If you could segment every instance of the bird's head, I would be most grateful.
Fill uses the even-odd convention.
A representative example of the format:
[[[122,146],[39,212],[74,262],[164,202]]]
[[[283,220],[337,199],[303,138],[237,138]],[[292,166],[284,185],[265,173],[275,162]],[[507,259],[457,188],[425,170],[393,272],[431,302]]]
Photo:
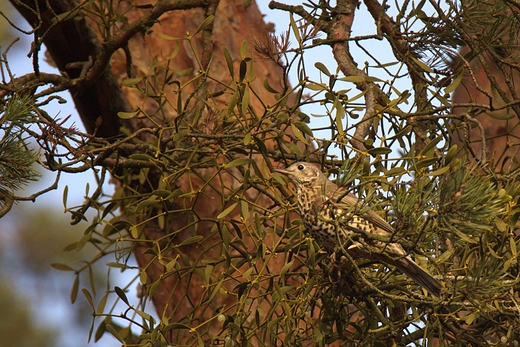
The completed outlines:
[[[326,176],[321,172],[319,168],[309,163],[303,162],[298,162],[291,165],[285,169],[277,169],[274,171],[284,174],[297,186],[311,186],[317,183],[321,183],[322,180],[326,180]]]

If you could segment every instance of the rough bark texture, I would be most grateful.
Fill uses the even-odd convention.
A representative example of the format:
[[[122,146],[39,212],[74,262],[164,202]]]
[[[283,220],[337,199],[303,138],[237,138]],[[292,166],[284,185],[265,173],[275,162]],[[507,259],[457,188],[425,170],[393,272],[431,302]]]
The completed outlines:
[[[468,141],[474,154],[477,159],[485,158],[495,164],[499,170],[508,169],[511,164],[510,160],[518,154],[518,140],[520,133],[519,120],[513,109],[507,108],[494,111],[490,110],[479,114],[474,118],[481,124],[482,128],[473,125],[471,130],[467,128],[461,132],[459,137]],[[510,101],[515,100],[505,81],[506,77],[497,67],[492,58],[487,54],[482,54],[479,61],[477,57],[470,62],[472,73],[465,73],[460,87],[456,89],[453,95],[453,100],[455,104],[475,103],[499,108]],[[509,100],[505,102],[498,97],[494,84],[503,90]],[[512,115],[512,119],[506,120],[489,116],[493,114],[503,115],[508,114]],[[514,71],[509,77],[514,81],[519,80]],[[516,93],[520,93],[520,84],[516,81]],[[453,113],[462,113],[464,109],[456,108]],[[468,53],[468,49],[462,49],[461,54]],[[482,129],[485,141],[485,147],[482,141]],[[491,75],[494,81],[490,80]],[[484,69],[482,62],[486,66]]]
[[[467,104],[472,103],[476,105],[471,107],[454,107],[454,114],[462,114],[466,112],[468,118],[473,118],[476,122],[467,123],[471,128],[465,127],[459,131],[458,141],[469,142],[474,155],[478,159],[486,159],[496,166],[497,170],[508,170],[518,165],[510,160],[518,155],[520,131],[520,108],[518,104],[518,97],[520,93],[520,78],[518,74],[518,55],[517,48],[519,44],[517,23],[513,21],[509,24],[505,24],[513,16],[515,16],[516,7],[498,6],[493,2],[470,7],[467,5],[462,22],[467,22],[467,29],[468,33],[466,45],[460,51],[460,55],[454,64],[456,73],[464,69],[462,82],[453,94],[453,104]],[[474,17],[486,13],[486,18],[481,22]],[[488,18],[496,18],[494,25],[490,24]]]
[[[186,33],[194,33],[204,18],[204,9],[194,9],[187,11],[173,11],[161,16],[153,31],[146,35],[139,35],[130,40],[129,49],[132,59],[132,69],[138,77],[146,76],[161,79],[164,71],[161,67],[167,63],[164,58],[171,55],[177,44],[181,46],[177,56],[172,62],[178,70],[193,68],[193,73],[183,78],[187,81],[199,73],[200,66],[186,40],[166,40],[157,34],[161,33],[176,38],[184,37]],[[212,55],[209,76],[227,84],[231,79],[223,52],[224,46],[229,51],[235,63],[235,71],[239,70],[240,48],[244,39],[251,43],[254,39],[267,28],[255,3],[246,7],[243,2],[229,1],[220,1],[215,17],[212,39]],[[169,318],[172,322],[179,321],[193,308],[194,303],[199,303],[203,292],[203,280],[199,277],[190,275],[182,278],[172,276],[164,279],[156,291],[153,300],[159,314]],[[212,181],[212,189],[207,189],[197,197],[194,210],[202,218],[214,218],[224,208],[218,198],[223,190],[228,190],[236,184],[230,174]],[[251,105],[260,114],[264,113],[259,99],[268,104],[275,102],[272,94],[268,94],[261,86],[263,80],[268,79],[272,85],[279,85],[282,70],[271,61],[257,59],[255,63],[255,80],[253,88],[259,92],[259,98],[251,98]],[[208,248],[210,244],[217,243],[217,235],[212,235],[202,244],[193,244],[183,248],[183,253],[189,254],[191,264],[184,263],[187,268],[201,258],[216,258],[221,253],[220,249]],[[150,284],[156,281],[164,274],[164,266],[157,262],[150,263],[152,256],[143,252],[150,246],[145,245],[134,252],[141,269],[146,267]],[[123,89],[133,109],[140,106],[150,115],[158,111],[158,105],[150,99],[144,100],[144,96],[127,89]],[[188,173],[180,178],[172,189],[180,188],[184,191],[198,190],[205,185],[204,181],[194,175]],[[113,72],[120,80],[126,78],[126,56],[120,51],[115,54],[112,62]],[[178,240],[186,239],[195,233],[207,237],[210,233],[211,223],[198,223],[196,230],[186,229],[177,236]],[[199,130],[212,134],[211,113],[203,112]],[[171,230],[179,230],[188,224],[188,214],[180,214],[170,224]],[[192,42],[198,55],[203,56],[204,48],[203,36],[199,33]],[[217,307],[237,299],[233,296],[223,295],[215,297],[214,302]],[[152,225],[144,231],[149,239],[155,239],[164,235]],[[218,83],[208,81],[206,93],[217,93],[223,89]],[[130,21],[136,20],[144,14],[135,8],[126,14]],[[128,126],[134,131],[144,125],[141,120],[131,121]],[[176,104],[177,96],[175,87],[167,97],[172,105]],[[179,116],[173,109],[163,108],[171,119]],[[230,94],[226,92],[220,97],[223,105],[229,100]],[[268,199],[260,197],[259,203],[267,207],[271,203]],[[246,235],[245,241],[254,252],[254,242]],[[254,200],[258,199],[258,192],[249,191],[249,199]],[[198,172],[204,176],[214,175],[215,169],[207,169],[207,172]],[[186,306],[186,310],[177,309],[172,317],[172,310],[177,305]],[[155,64],[157,66],[151,75],[149,67]],[[275,267],[283,265],[280,258],[279,264],[270,264]],[[252,43],[247,53],[252,55]],[[238,210],[231,215],[238,216]]]
[[[247,7],[243,1],[226,0],[206,4],[205,8],[171,11],[160,16],[149,29],[131,37],[117,36],[107,42],[100,31],[95,18],[76,17],[59,25],[53,25],[54,15],[72,11],[78,3],[58,0],[37,2],[43,15],[38,17],[31,1],[12,2],[30,23],[43,23],[38,31],[56,65],[63,73],[76,80],[79,86],[70,88],[77,109],[88,131],[104,137],[118,136],[120,126],[126,127],[130,133],[154,125],[144,117],[121,121],[116,112],[140,109],[147,114],[163,113],[166,123],[180,116],[190,118],[197,107],[203,110],[197,123],[197,130],[212,135],[213,117],[218,116],[199,101],[212,94],[224,92],[212,100],[225,106],[232,94],[218,82],[229,83],[231,78],[223,52],[224,47],[228,50],[234,63],[234,70],[238,72],[243,40],[250,42],[246,55],[253,56],[253,41],[269,31],[254,1]],[[160,283],[154,290],[152,300],[159,315],[171,322],[181,321],[200,302],[204,291],[202,277],[194,275],[193,266],[202,258],[218,258],[222,252],[218,233],[210,231],[211,223],[201,222],[194,227],[187,227],[191,213],[178,212],[168,219],[168,229],[182,231],[173,239],[165,239],[165,231],[155,223],[148,223],[142,232],[150,242],[137,244],[134,254],[141,269],[146,269],[148,284]],[[214,218],[225,208],[220,197],[223,191],[230,191],[238,184],[231,174],[220,175],[208,183],[199,177],[211,177],[217,169],[209,168],[183,174],[170,188],[198,192],[185,209],[193,209],[200,219]],[[206,81],[196,92],[203,97],[192,99],[185,114],[180,115],[175,108],[168,105],[177,105],[178,89],[173,85],[166,93],[167,105],[160,105],[146,94],[136,93],[135,89],[120,87],[122,81],[131,77],[141,77],[151,86],[164,85],[166,64],[174,64],[174,70],[192,69],[191,73],[180,79],[185,83],[209,67],[208,75],[214,80]],[[256,59],[254,73],[256,79],[250,84],[257,94],[251,97],[250,105],[259,116],[265,112],[262,105],[276,103],[275,97],[261,86],[266,78],[271,86],[280,86],[283,72],[272,60]],[[146,250],[154,247],[153,239],[162,246],[180,242],[194,235],[204,235],[204,242],[182,247],[182,253],[189,256],[179,260],[187,272],[179,271],[176,276],[165,276],[165,266]],[[120,2],[116,11],[125,15],[129,23],[128,28],[123,25],[118,29],[130,32],[132,23],[150,14],[149,1],[139,0],[131,2]],[[100,56],[108,54],[110,42],[128,40],[111,57],[110,68],[93,75],[96,70],[88,61],[100,62]],[[198,33],[191,41],[166,39],[161,34],[174,38],[182,38],[195,31],[209,14],[214,14],[212,33]],[[236,295],[216,294],[213,300],[214,307],[222,307],[237,300]],[[264,206],[272,204],[270,199],[261,196],[258,191],[248,190],[248,199]],[[284,264],[284,257],[280,256],[268,265],[275,274]],[[259,244],[245,232],[243,240],[252,253]],[[267,245],[275,245],[274,235],[268,234],[263,241]],[[185,96],[195,89],[196,83],[192,83],[183,92]],[[151,175],[151,189],[157,188],[157,178]],[[215,312],[201,312],[201,322]],[[179,48],[178,53],[173,61],[166,58]],[[229,215],[239,218],[238,208]],[[256,158],[260,167],[265,167],[261,158]],[[129,214],[128,218],[135,222],[141,221]],[[163,256],[176,258],[173,251]],[[267,147],[274,148],[274,143],[265,143]],[[239,170],[233,170],[233,175],[240,175]],[[184,199],[178,204],[186,204]],[[234,288],[227,288],[230,293]]]
[[[66,13],[73,10],[76,5],[76,1],[58,0],[50,1],[38,0],[35,7],[35,1],[29,0],[18,1],[11,0],[11,2],[30,24],[35,27],[40,40],[40,46],[35,51],[35,56],[46,48],[56,67],[65,75],[73,79],[84,78],[84,74],[91,66],[93,61],[100,52],[100,42],[97,38],[95,32],[84,17],[75,17],[71,14],[71,19],[56,24],[54,19],[57,14]],[[79,85],[71,85],[69,89],[75,105],[88,133],[107,138],[118,135],[120,124],[116,112],[125,111],[130,111],[130,107],[121,90],[118,83],[109,69],[104,69],[101,74]]]

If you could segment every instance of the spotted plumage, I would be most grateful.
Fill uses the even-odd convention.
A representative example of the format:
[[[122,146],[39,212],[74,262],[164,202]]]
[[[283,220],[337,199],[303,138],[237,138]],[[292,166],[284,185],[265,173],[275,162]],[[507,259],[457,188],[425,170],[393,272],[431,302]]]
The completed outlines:
[[[329,252],[333,252],[338,245],[343,245],[351,256],[373,259],[395,266],[435,296],[440,297],[442,285],[418,265],[407,255],[402,246],[396,243],[387,243],[377,240],[378,236],[387,238],[394,233],[393,227],[375,212],[371,210],[367,210],[355,195],[347,192],[332,182],[314,165],[303,162],[297,162],[284,170],[280,169],[275,171],[286,174],[295,186],[298,205],[304,226],[320,246]],[[362,238],[365,234],[372,234],[374,237]]]

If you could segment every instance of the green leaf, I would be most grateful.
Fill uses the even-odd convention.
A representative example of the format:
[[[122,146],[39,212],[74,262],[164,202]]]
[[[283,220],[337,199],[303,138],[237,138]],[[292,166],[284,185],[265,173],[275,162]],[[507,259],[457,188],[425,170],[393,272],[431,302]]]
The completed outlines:
[[[169,324],[163,329],[163,333],[165,333],[171,330],[176,329],[182,329],[191,330],[191,327],[187,325],[179,323],[171,323],[173,324]]]
[[[280,271],[280,277],[282,277],[282,279],[293,265],[294,263],[294,259],[290,261],[290,262],[285,264]]]
[[[138,239],[139,237],[139,233],[138,228],[134,225],[133,224],[130,228],[130,232],[131,236],[135,239]]]
[[[178,245],[179,247],[200,242],[203,238],[203,236],[201,235],[194,235],[196,236],[192,236],[184,240],[180,243]]]
[[[414,169],[418,171],[422,169],[431,165],[435,164],[438,160],[437,158],[427,158],[429,159],[424,159],[419,161],[414,165]]]
[[[309,82],[305,84],[306,88],[311,89],[309,90],[321,91],[326,90],[329,88],[324,84],[320,84],[312,82]]]
[[[343,138],[344,136],[343,122],[342,121],[345,117],[345,111],[340,101],[336,98],[334,101],[334,108],[336,109],[335,120],[335,124],[337,129],[338,135],[339,138]]]
[[[301,149],[295,144],[291,142],[283,141],[283,145],[285,145],[291,153],[298,155],[301,155],[302,153]]]
[[[326,75],[329,76],[331,75],[327,68],[324,64],[320,62],[317,62],[314,64],[316,68]]]
[[[300,130],[304,133],[309,136],[313,136],[313,132],[312,131],[306,123],[302,122],[294,122],[294,125]]]
[[[245,78],[245,76],[247,72],[247,64],[245,60],[241,60],[239,66],[239,82],[242,82]]]
[[[214,19],[214,15],[211,15],[205,18],[205,19],[197,29],[191,36],[193,37],[194,36],[198,33],[203,30],[212,23]]]
[[[259,151],[264,157],[268,157],[268,151],[263,140],[255,136],[253,136],[254,141],[257,146]],[[254,161],[252,162],[255,163]],[[252,164],[254,165],[256,164]]]
[[[294,134],[299,140],[308,145],[309,143],[308,141],[298,127],[293,123],[291,123],[291,128]]]
[[[136,309],[134,311],[145,320],[148,321],[152,322],[153,321],[153,317],[152,317],[148,314],[140,310]]]
[[[99,324],[98,328],[96,331],[95,335],[94,342],[97,342],[104,334],[107,331],[106,326],[108,324],[102,323],[100,324]],[[90,343],[90,339],[93,327],[94,327],[94,322],[96,321],[93,321],[91,328],[91,330],[89,336],[89,341]],[[109,320],[109,318],[106,318],[104,322],[110,321]]]
[[[247,270],[242,273],[242,278],[246,280],[249,280],[252,272],[254,268],[253,267],[249,267]]]
[[[192,73],[193,69],[194,68],[187,68],[185,69],[176,69],[172,70],[177,76],[181,77],[188,76]]]
[[[214,267],[213,265],[206,265],[204,272],[204,278],[207,283],[209,283],[211,279],[211,275],[213,271]]]
[[[123,290],[120,287],[116,286],[114,288],[115,293],[117,294],[119,298],[129,306],[130,306],[129,302],[126,295]]]
[[[130,119],[134,117],[139,114],[140,111],[135,111],[133,112],[118,112],[117,114],[119,118],[124,119]]]
[[[249,107],[250,97],[250,92],[249,88],[246,87],[242,99],[241,109],[242,115],[246,115]]]
[[[243,221],[247,221],[249,218],[249,206],[246,200],[240,200],[240,213],[243,220]]]
[[[135,210],[137,212],[142,210],[149,206],[156,204],[158,201],[159,203],[159,198],[156,196],[151,196],[145,200],[141,201],[137,206]]]
[[[464,75],[464,68],[457,76],[449,85],[445,87],[444,92],[447,94],[449,94],[457,88],[463,79]]]
[[[393,62],[385,63],[378,66],[383,67],[387,67],[395,65],[399,63],[400,62],[395,61]]]
[[[68,191],[68,186],[67,184],[64,188],[62,201],[63,201],[64,208],[66,208],[67,203]]]
[[[350,103],[360,98],[366,94],[369,89],[367,89],[363,91],[354,96],[353,97],[348,99],[349,104]]]
[[[251,144],[251,135],[252,137],[251,132],[250,134],[249,132],[245,134],[243,139],[243,143],[246,147],[247,146]]]
[[[172,52],[168,59],[171,60],[175,58],[178,54],[180,51],[180,42],[176,41],[175,43],[175,47]],[[174,83],[173,81],[172,83]]]
[[[165,200],[173,201],[175,199],[180,196],[184,193],[182,189],[181,188],[177,188],[166,197]]]
[[[248,158],[237,158],[239,159],[234,159],[234,160],[230,162],[225,164],[224,167],[226,169],[232,168],[234,167],[248,165],[250,161],[250,159]]]
[[[73,272],[77,271],[68,265],[60,263],[53,263],[51,266],[56,269],[62,271],[75,271]]]
[[[229,101],[229,103],[227,107],[227,113],[228,115],[232,115],[233,114],[233,110],[236,105],[238,101],[239,94],[238,90],[235,90]]]
[[[400,175],[406,172],[407,170],[402,167],[396,167],[391,169],[386,172],[385,173],[386,176],[393,176]]]
[[[437,145],[443,138],[443,136],[442,135],[432,140],[427,144],[426,145],[421,152],[421,155],[425,155],[427,153]]]
[[[141,284],[147,285],[148,276],[145,270],[141,270],[140,273],[139,277]],[[168,268],[169,262],[166,267],[167,271],[169,271]],[[172,261],[173,263],[173,260]]]
[[[96,224],[91,225],[86,231],[86,232],[77,243],[76,247],[76,251],[80,251],[91,239],[92,237],[92,233],[95,229]],[[104,229],[105,229],[108,227],[112,225],[108,224],[107,225]],[[90,227],[94,226],[93,228]]]
[[[445,157],[445,163],[448,164],[450,163],[457,153],[458,152],[458,148],[457,144],[454,144],[448,151]]]
[[[453,251],[449,250],[445,250],[436,260],[437,263],[440,264],[441,264],[446,261],[450,259],[453,254]]]
[[[285,175],[274,172],[273,172],[270,174],[272,178],[273,178],[282,186],[286,186],[287,184],[287,183],[285,179],[286,176]]]
[[[95,308],[92,296],[90,293],[86,288],[82,288],[82,292],[92,308],[95,310]]]
[[[450,167],[451,166],[446,166],[427,174],[427,176],[439,176],[449,171]]]
[[[157,32],[157,34],[159,37],[163,39],[172,41],[173,40],[179,40],[182,38],[176,38],[165,34],[160,32]]]
[[[117,208],[118,203],[114,202],[110,202],[104,209],[103,212],[101,219],[103,220],[116,206]]]
[[[99,313],[103,313],[107,302],[108,296],[108,294],[105,294],[101,299],[98,304],[96,312]]]
[[[224,55],[231,77],[235,78],[234,77],[234,69],[233,60],[228,50],[224,47],[223,50]]]
[[[365,80],[365,76],[347,76],[345,77],[339,78],[339,80],[343,81],[356,83],[360,82],[364,82]]]
[[[248,45],[248,41],[247,40],[243,40],[241,44],[240,55],[241,53],[241,59],[245,59],[247,56]]]
[[[265,79],[263,83],[264,88],[269,92],[275,94],[279,94],[280,92],[276,90],[272,87],[270,85],[268,79]]]
[[[164,199],[168,197],[169,196],[171,192],[169,190],[163,189],[157,189],[152,192],[153,195],[160,197]]]
[[[495,219],[495,225],[497,226],[498,230],[502,232],[506,232],[508,229],[508,227],[506,223],[501,219],[497,217]]]
[[[411,58],[420,69],[428,73],[430,73],[434,71],[427,65],[418,59],[412,56],[411,57]]]
[[[134,160],[155,161],[155,158],[148,154],[144,153],[135,153],[129,155],[128,158]]]
[[[140,77],[136,78],[132,78],[126,79],[121,81],[121,85],[127,87],[135,86],[137,84],[143,80],[143,77]]]
[[[112,325],[108,324],[106,324],[106,330],[110,332],[115,338],[123,344],[124,344],[124,340],[119,336],[119,334]]]
[[[389,148],[381,147],[377,147],[368,150],[367,153],[374,156],[377,155],[385,155],[390,153],[393,151]]]
[[[294,19],[293,14],[294,13],[290,12],[290,25],[294,35],[299,45],[300,43],[301,45],[301,37],[296,23]]]
[[[217,219],[222,219],[228,215],[228,214],[232,212],[234,208],[239,204],[237,203],[233,203],[224,210],[218,215],[217,214]]]
[[[63,252],[68,252],[73,250],[77,250],[76,249],[78,242],[74,242],[70,244],[69,244],[62,249]]]
[[[76,301],[79,287],[79,275],[76,275],[74,281],[71,292],[71,301],[72,305]]]
[[[516,117],[513,113],[497,113],[491,112],[486,114],[495,119],[502,120],[507,120],[512,119]]]

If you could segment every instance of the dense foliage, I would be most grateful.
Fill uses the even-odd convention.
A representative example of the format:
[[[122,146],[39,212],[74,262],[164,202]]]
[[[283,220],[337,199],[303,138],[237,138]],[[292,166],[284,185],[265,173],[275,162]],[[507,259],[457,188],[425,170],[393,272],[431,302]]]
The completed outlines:
[[[512,1],[480,2],[403,1],[390,5],[373,0],[365,0],[363,6],[348,0],[309,2],[299,7],[271,1],[270,8],[287,12],[291,22],[287,32],[279,36],[269,35],[244,40],[240,48],[209,49],[215,23],[219,20],[218,1],[182,2],[158,1],[155,5],[98,0],[77,3],[66,11],[54,13],[49,25],[42,16],[35,25],[34,57],[51,31],[39,29],[72,22],[90,27],[100,40],[93,61],[82,64],[79,76],[43,74],[36,71],[20,77],[12,76],[4,53],[1,92],[0,192],[6,214],[13,201],[37,198],[16,196],[16,190],[27,180],[37,178],[29,165],[36,161],[55,173],[93,171],[99,181],[81,206],[68,206],[66,188],[63,202],[74,223],[85,224],[84,236],[66,248],[69,252],[92,246],[98,254],[80,264],[55,264],[55,269],[73,272],[72,302],[81,291],[91,304],[94,316],[91,338],[96,339],[108,331],[126,345],[321,345],[336,343],[340,345],[512,345],[519,340],[520,321],[517,219],[520,215],[517,149],[520,108],[514,81],[518,81],[518,8]],[[296,161],[312,161],[334,176],[392,224],[396,230],[391,242],[398,242],[445,287],[442,299],[433,298],[402,274],[371,259],[347,260],[338,275],[326,253],[306,234],[295,209],[292,187],[275,169]],[[119,133],[98,137],[106,123],[90,120],[90,135],[61,125],[62,121],[47,114],[57,91],[87,89],[102,73],[119,48],[126,53],[126,74],[119,83],[131,107],[118,109]],[[80,284],[78,276],[97,262],[106,263],[107,269],[136,272],[131,283],[112,283],[105,293],[93,293],[94,284]],[[204,7],[198,26],[183,37],[173,37],[158,19],[164,12]],[[144,68],[131,44],[134,35],[153,36],[162,42],[162,51]],[[363,10],[371,19],[371,35],[357,35],[350,27]],[[259,76],[257,65],[267,60],[281,73],[274,80]],[[333,50],[334,64],[307,61],[318,50]],[[106,305],[108,297],[116,297],[128,307],[124,313]],[[114,196],[103,195],[103,185],[111,176],[117,187]],[[26,146],[30,138],[39,145],[38,156]],[[12,0],[21,11],[34,5]],[[137,286],[140,290],[137,302],[128,292]],[[187,54],[194,66],[178,63]],[[138,10],[137,20],[129,15]]]

